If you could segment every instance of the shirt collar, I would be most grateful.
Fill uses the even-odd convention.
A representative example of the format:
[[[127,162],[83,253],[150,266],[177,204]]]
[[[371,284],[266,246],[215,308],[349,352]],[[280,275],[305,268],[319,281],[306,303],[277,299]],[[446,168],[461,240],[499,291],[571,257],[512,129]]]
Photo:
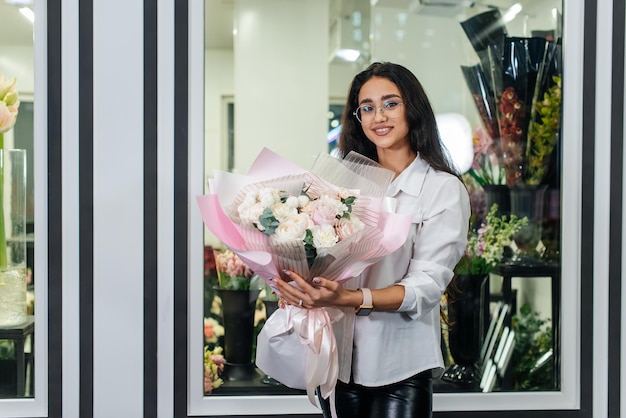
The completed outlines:
[[[419,154],[410,165],[401,172],[399,176],[394,179],[387,189],[387,196],[392,197],[396,196],[401,191],[412,196],[417,197],[421,190],[424,179],[430,167],[426,161],[420,158]]]

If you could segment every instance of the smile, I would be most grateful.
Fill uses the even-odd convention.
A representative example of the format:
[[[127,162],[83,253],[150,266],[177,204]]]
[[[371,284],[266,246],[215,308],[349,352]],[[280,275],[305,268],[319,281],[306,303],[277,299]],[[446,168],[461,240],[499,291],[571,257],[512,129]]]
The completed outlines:
[[[379,135],[383,135],[391,131],[391,128],[389,127],[380,127],[382,128],[378,128],[374,129],[374,132]]]

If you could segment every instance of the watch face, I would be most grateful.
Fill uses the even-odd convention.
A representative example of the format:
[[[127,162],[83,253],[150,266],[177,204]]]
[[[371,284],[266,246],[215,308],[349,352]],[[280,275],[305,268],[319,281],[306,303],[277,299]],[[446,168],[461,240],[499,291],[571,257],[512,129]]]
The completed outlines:
[[[366,307],[359,307],[355,314],[358,316],[366,316],[370,314],[373,309],[374,308]]]

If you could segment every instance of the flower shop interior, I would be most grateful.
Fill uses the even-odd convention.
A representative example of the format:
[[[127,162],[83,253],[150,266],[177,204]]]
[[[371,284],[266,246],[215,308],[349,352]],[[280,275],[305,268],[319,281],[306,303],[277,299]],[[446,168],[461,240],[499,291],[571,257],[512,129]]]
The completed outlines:
[[[442,140],[467,186],[473,210],[466,253],[454,272],[461,296],[451,305],[442,297],[441,307],[451,321],[442,322],[441,345],[446,372],[433,382],[435,417],[524,417],[619,417],[625,374],[621,367],[621,290],[625,10],[623,2],[591,0],[160,0],[154,1],[0,0],[0,111],[11,113],[19,97],[19,109],[7,127],[0,112],[1,150],[25,150],[22,222],[9,214],[14,183],[0,183],[1,220],[0,254],[9,250],[21,274],[9,277],[0,264],[0,417],[160,417],[263,416],[321,417],[321,411],[302,388],[293,388],[264,373],[255,363],[257,337],[278,303],[270,288],[203,225],[196,198],[211,192],[210,183],[223,172],[244,175],[265,147],[308,170],[318,153],[334,154],[351,77],[375,61],[392,61],[414,71],[432,102]],[[16,163],[0,159],[0,170],[18,171]],[[17,276],[18,298],[6,290]]]

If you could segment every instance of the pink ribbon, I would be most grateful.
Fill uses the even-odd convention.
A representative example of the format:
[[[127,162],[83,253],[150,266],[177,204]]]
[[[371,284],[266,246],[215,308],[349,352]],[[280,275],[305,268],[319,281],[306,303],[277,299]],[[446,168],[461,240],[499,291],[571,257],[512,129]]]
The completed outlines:
[[[340,310],[332,308],[322,308],[306,309],[288,306],[288,329],[293,328],[303,344],[308,346],[305,369],[306,377],[306,387],[308,399],[316,407],[315,390],[319,386],[321,396],[325,399],[330,398],[332,418],[336,418],[335,399],[335,387],[338,377],[338,355],[336,341],[332,328],[332,323],[340,319],[343,314]],[[333,312],[332,316],[329,311]]]

